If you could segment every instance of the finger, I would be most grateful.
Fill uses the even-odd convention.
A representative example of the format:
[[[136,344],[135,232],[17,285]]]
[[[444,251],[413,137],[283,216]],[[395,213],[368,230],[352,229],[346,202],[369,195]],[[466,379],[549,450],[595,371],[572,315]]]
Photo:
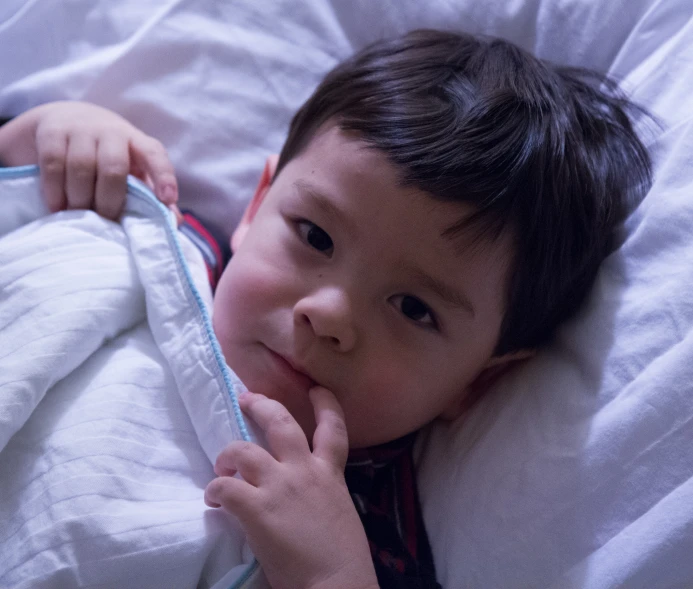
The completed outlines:
[[[335,396],[328,390],[322,387],[314,387],[308,392],[314,407],[315,417],[317,426],[313,438],[313,455],[334,464],[341,471],[345,468],[349,450],[348,436],[343,411]]]
[[[268,444],[275,458],[281,462],[286,461],[294,461],[306,458],[311,452],[304,432],[294,418],[282,404],[263,395],[247,392],[238,397],[241,408],[249,417],[255,421],[265,434]]]
[[[66,177],[67,209],[90,209],[93,203],[96,177],[96,156],[97,144],[95,138],[82,135],[69,137],[68,142],[66,164]]]
[[[99,141],[97,148],[97,173],[94,206],[94,210],[106,218],[113,220],[118,219],[124,207],[127,190],[127,177],[129,170],[129,147],[126,140],[115,137]]]
[[[242,480],[230,477],[219,477],[214,479],[207,485],[204,495],[204,500],[207,505],[214,508],[221,507],[235,514],[244,511],[247,505],[252,502],[253,496],[254,488]]]
[[[215,462],[214,472],[219,476],[233,476],[237,471],[250,485],[259,486],[271,476],[273,467],[276,466],[276,461],[264,448],[251,442],[239,441],[230,444],[221,451]]]
[[[40,179],[41,187],[47,206],[51,212],[56,212],[64,209],[67,204],[65,189],[65,169],[67,153],[67,134],[57,130],[38,128],[36,136],[37,155],[40,172]]]
[[[174,169],[165,149],[160,142],[144,134],[137,134],[130,142],[130,154],[132,161],[141,172],[150,177],[154,185],[154,193],[160,201],[167,205],[175,204],[178,199],[178,188]]]
[[[136,177],[146,184],[154,192],[154,185],[149,175],[139,168],[135,162],[131,160],[130,165],[130,174]]]

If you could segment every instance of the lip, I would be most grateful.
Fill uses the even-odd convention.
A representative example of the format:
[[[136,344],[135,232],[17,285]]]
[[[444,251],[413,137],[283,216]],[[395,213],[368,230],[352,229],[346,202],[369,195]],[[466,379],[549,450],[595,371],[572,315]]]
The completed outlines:
[[[307,390],[311,388],[317,384],[315,380],[310,377],[297,363],[286,357],[265,346],[272,363],[281,376],[301,388]]]

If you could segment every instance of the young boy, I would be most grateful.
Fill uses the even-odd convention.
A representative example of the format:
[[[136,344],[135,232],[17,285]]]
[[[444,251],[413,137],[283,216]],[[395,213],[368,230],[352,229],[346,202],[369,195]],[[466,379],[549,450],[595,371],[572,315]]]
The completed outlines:
[[[438,587],[417,499],[410,451],[415,432],[436,418],[453,419],[461,415],[497,376],[547,341],[557,325],[575,312],[588,292],[599,265],[612,247],[614,230],[650,184],[650,159],[628,120],[632,106],[612,84],[592,73],[546,64],[504,41],[431,31],[417,31],[367,48],[331,71],[294,118],[280,157],[270,157],[256,192],[232,238],[233,255],[216,288],[212,323],[228,364],[252,392],[240,397],[242,409],[264,429],[270,451],[249,443],[233,442],[220,455],[205,496],[209,506],[226,508],[241,520],[252,548],[273,587]],[[50,208],[89,208],[116,220],[122,208],[128,171],[148,180],[160,200],[172,206],[178,199],[174,173],[162,146],[113,113],[82,103],[54,103],[28,111],[0,128],[0,158],[6,164],[40,163],[43,188]]]

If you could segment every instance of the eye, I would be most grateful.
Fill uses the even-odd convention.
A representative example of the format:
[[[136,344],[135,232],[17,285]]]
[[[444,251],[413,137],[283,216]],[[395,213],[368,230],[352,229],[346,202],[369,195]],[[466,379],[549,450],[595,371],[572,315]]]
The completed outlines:
[[[438,323],[432,310],[418,298],[408,295],[398,295],[392,298],[394,303],[407,318],[425,327],[438,329]]]
[[[310,221],[300,220],[296,222],[297,231],[302,239],[313,248],[328,255],[332,255],[333,245],[332,238],[322,229]]]

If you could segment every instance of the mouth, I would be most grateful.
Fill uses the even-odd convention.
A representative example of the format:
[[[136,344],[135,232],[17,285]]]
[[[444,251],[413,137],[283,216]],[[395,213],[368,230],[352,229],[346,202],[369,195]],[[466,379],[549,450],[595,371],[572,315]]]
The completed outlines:
[[[287,357],[282,355],[267,347],[266,348],[270,357],[273,366],[279,374],[293,384],[303,389],[308,390],[318,383],[299,365],[294,361]]]

